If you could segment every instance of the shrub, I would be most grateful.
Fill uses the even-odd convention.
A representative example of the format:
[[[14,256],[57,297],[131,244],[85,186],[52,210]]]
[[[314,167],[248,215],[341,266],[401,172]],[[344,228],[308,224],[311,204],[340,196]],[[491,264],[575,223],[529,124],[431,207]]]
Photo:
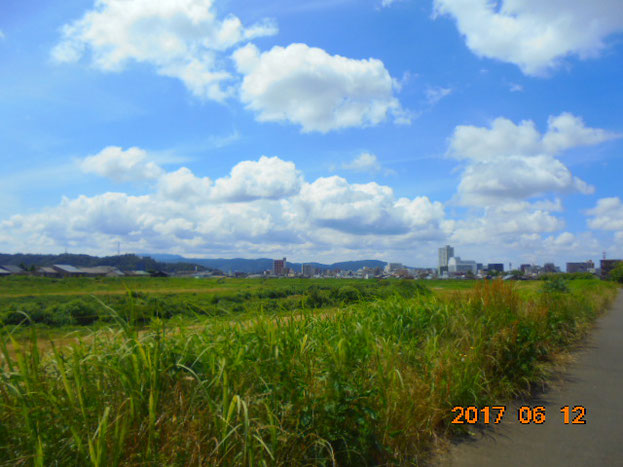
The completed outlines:
[[[49,315],[44,306],[38,303],[24,303],[20,304],[12,305],[5,314],[4,318],[0,320],[7,325],[17,325],[21,323],[25,325],[36,323],[42,323],[49,324]]]
[[[621,283],[623,283],[623,262],[620,262],[609,274],[609,278],[614,281]]]
[[[340,300],[347,303],[353,302],[358,300],[361,296],[360,292],[355,287],[351,286],[343,286],[338,289],[337,295]]]
[[[319,290],[316,288],[310,288],[305,295],[305,302],[308,307],[313,308],[319,308],[333,303],[327,292]]]
[[[47,324],[51,326],[64,326],[69,325],[73,323],[73,319],[66,308],[61,308],[58,304],[54,304],[47,307],[45,311],[47,316]]]
[[[83,325],[87,325],[95,322],[98,318],[98,314],[95,308],[91,305],[79,299],[60,305],[57,310],[62,314],[67,314],[78,324]]]
[[[2,322],[5,325],[17,325],[23,322],[27,323],[28,319],[22,312],[14,310],[10,310],[3,315]]]
[[[556,277],[551,279],[547,280],[542,284],[541,291],[547,293],[566,293],[570,292],[567,281],[559,277]]]

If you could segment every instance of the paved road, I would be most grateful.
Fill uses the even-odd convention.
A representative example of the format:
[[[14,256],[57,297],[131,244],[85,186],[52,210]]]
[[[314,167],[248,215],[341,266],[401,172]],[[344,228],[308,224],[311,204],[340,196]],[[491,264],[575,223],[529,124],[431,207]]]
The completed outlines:
[[[478,433],[470,440],[453,445],[447,453],[434,461],[433,465],[458,467],[469,466],[623,466],[623,292],[620,292],[611,310],[599,319],[595,328],[566,372],[563,382],[535,399],[521,402],[508,409],[501,423],[491,430]],[[517,407],[524,405],[544,405],[546,410],[546,422],[540,425],[531,424],[523,425],[517,421]],[[583,405],[587,410],[585,418],[586,424],[563,424],[560,409],[566,405],[570,406]]]

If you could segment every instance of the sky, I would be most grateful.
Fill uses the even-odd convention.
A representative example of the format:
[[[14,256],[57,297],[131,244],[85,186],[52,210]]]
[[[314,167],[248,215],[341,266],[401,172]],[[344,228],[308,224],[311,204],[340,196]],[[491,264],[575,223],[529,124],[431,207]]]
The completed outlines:
[[[623,257],[623,3],[619,0],[305,0],[297,2],[277,0],[1,0],[0,19],[0,252],[116,254],[118,243],[123,252],[180,254],[189,257],[284,257],[299,262],[377,259],[424,267],[437,266],[437,248],[450,243],[459,257],[480,262],[533,263],[580,261]]]

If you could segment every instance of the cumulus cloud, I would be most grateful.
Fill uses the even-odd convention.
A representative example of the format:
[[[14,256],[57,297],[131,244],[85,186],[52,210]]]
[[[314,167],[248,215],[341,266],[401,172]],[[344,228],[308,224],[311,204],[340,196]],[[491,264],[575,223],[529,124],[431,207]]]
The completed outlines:
[[[554,154],[572,148],[582,146],[595,145],[603,142],[622,137],[619,134],[599,129],[590,128],[586,127],[582,119],[569,113],[564,113],[555,117],[550,116],[548,120],[548,130],[543,139],[543,145],[545,152]]]
[[[415,242],[438,241],[443,237],[444,208],[441,203],[432,201],[425,197],[397,198],[390,187],[377,184],[352,184],[342,177],[321,178],[308,183],[292,162],[263,156],[255,161],[243,161],[233,167],[229,175],[215,180],[197,175],[185,167],[160,174],[149,193],[135,197],[124,193],[112,193],[63,199],[60,204],[32,214],[14,216],[0,222],[1,242],[12,249],[26,251],[71,247],[84,251],[101,252],[102,248],[120,241],[129,251],[163,251],[198,254],[285,254],[293,251],[315,255],[347,254],[354,251],[380,252],[406,248]],[[145,158],[140,157],[138,163],[145,164]],[[130,151],[117,150],[124,155]],[[134,153],[143,154],[134,147]]]
[[[407,123],[409,118],[394,95],[394,81],[380,60],[371,58],[359,60],[329,54],[322,49],[310,47],[305,44],[292,44],[287,47],[276,46],[263,53],[252,43],[235,51],[232,57],[239,72],[244,75],[240,91],[240,99],[250,109],[256,112],[258,121],[282,122],[287,121],[301,126],[303,132],[326,132],[342,128],[371,126],[381,123],[391,113],[397,123]]]
[[[233,202],[248,201],[261,198],[270,199],[279,199],[295,195],[300,191],[303,180],[301,173],[296,169],[294,163],[281,160],[277,157],[269,157],[263,156],[257,161],[243,161],[233,167],[229,176],[216,180],[213,195],[215,199],[224,200]]]
[[[576,191],[585,194],[590,194],[594,192],[594,187],[575,176],[558,160],[550,156],[508,156],[497,161],[477,162],[469,165],[463,173],[458,189],[464,203],[470,205],[480,205],[502,200],[524,199],[542,195],[551,192],[563,193]]]
[[[541,233],[555,232],[564,228],[565,224],[563,220],[544,208],[552,207],[538,203],[518,202],[508,202],[501,205],[484,208],[484,215],[469,217],[463,220],[454,221],[451,227],[451,241],[462,244],[482,244],[484,238],[490,244],[515,242],[520,235],[535,235],[539,238]]]
[[[516,64],[525,74],[540,76],[557,67],[564,58],[572,55],[584,59],[598,56],[607,46],[606,40],[610,35],[623,31],[623,3],[619,0],[602,0],[598,2],[588,2],[584,0],[505,0],[496,3],[486,0],[434,0],[435,15],[449,15],[455,19],[459,32],[464,36],[467,46],[477,55]]]
[[[458,159],[489,160],[510,155],[534,156],[541,154],[555,155],[565,150],[575,147],[593,145],[620,137],[622,135],[601,129],[587,127],[581,118],[563,111],[559,116],[549,116],[547,132],[543,135],[537,130],[534,122],[530,120],[525,120],[517,124],[508,119],[501,117],[495,119],[489,128],[470,126],[457,126],[452,137],[449,152],[451,156]]]
[[[444,218],[444,209],[440,202],[431,202],[427,197],[419,197],[411,200],[405,198],[395,199],[392,188],[375,183],[361,184],[350,184],[342,177],[334,176],[317,179],[314,183],[304,185],[298,198],[293,201],[294,205],[302,211],[299,215],[309,219],[314,225],[352,234],[378,234],[395,235],[415,232],[419,229],[438,228],[438,222]]]
[[[486,205],[491,203],[527,199],[553,192],[558,193],[579,192],[587,195],[595,191],[593,187],[577,177],[573,176],[567,167],[554,156],[571,148],[596,144],[619,137],[620,135],[600,129],[590,128],[585,125],[582,119],[569,113],[563,113],[557,116],[548,117],[548,131],[543,135],[537,130],[533,121],[523,121],[518,124],[501,117],[494,120],[489,128],[470,126],[457,126],[451,138],[448,151],[449,156],[467,163],[462,175],[458,190],[461,202],[470,205]]]
[[[120,147],[110,146],[95,155],[86,157],[79,165],[85,173],[94,173],[118,182],[149,180],[157,181],[158,194],[163,198],[175,200],[188,199],[208,201],[213,200],[232,202],[249,201],[257,199],[279,199],[297,194],[301,188],[303,177],[292,162],[284,161],[276,157],[261,156],[258,161],[242,161],[233,167],[229,176],[212,181],[209,177],[198,177],[189,168],[183,167],[168,173],[152,161],[145,150],[135,147],[124,150]]]
[[[52,58],[58,62],[75,62],[90,50],[93,66],[104,71],[119,71],[125,68],[129,62],[145,63],[153,66],[159,74],[180,79],[193,94],[201,98],[223,100],[231,91],[222,85],[232,77],[223,65],[219,54],[244,41],[263,36],[272,35],[277,32],[276,26],[268,20],[246,27],[234,15],[218,18],[211,0],[97,0],[92,10],[87,11],[82,18],[65,25],[61,28],[62,40],[52,49]]]
[[[146,151],[136,147],[132,147],[124,151],[121,147],[114,146],[110,146],[105,148],[97,154],[86,157],[80,164],[83,171],[87,173],[93,173],[120,182],[157,179],[163,174],[163,170],[153,162],[147,160],[148,156]]]
[[[611,197],[599,199],[595,207],[585,212],[592,217],[588,222],[589,227],[593,229],[606,230],[614,230],[623,232],[623,203],[619,197]]]
[[[211,179],[207,177],[197,177],[192,171],[185,167],[182,167],[177,170],[163,174],[158,181],[158,194],[166,199],[183,202],[184,201],[198,202],[202,201],[204,202],[210,199],[213,185]]]
[[[556,236],[550,236],[545,239],[546,245],[550,243],[554,246],[561,247],[567,247],[571,246],[575,244],[576,236],[569,232],[564,232]]]

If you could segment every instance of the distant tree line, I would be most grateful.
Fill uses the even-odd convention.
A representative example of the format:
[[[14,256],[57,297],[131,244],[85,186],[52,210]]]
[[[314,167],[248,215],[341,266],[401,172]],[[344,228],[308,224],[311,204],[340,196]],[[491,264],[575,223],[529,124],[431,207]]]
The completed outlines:
[[[150,271],[162,271],[166,272],[181,271],[207,271],[212,269],[201,265],[183,262],[168,263],[155,261],[152,257],[141,257],[134,254],[128,254],[113,256],[100,257],[81,254],[64,254],[56,255],[34,254],[0,254],[0,264],[19,266],[26,270],[31,270],[35,267],[46,266],[51,266],[55,264],[66,264],[78,267],[84,267],[107,266],[115,267],[123,271],[139,270]]]

